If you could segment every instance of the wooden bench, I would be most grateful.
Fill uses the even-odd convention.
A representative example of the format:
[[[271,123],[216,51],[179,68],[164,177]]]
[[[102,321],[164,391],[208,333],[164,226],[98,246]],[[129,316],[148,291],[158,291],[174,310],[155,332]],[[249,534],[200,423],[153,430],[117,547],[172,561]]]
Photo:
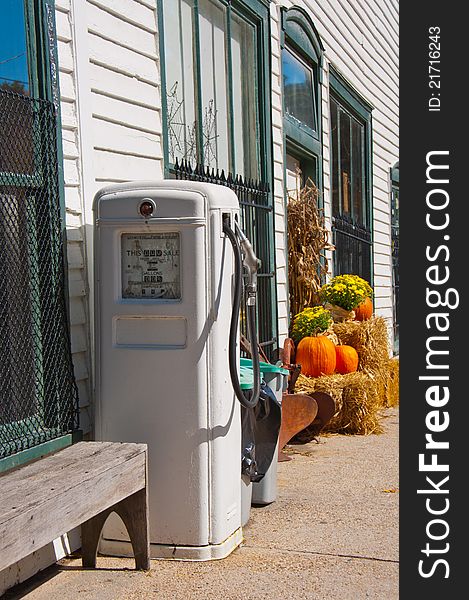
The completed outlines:
[[[84,567],[95,568],[97,551],[103,525],[111,512],[116,512],[122,519],[127,528],[134,552],[136,569],[150,570],[147,480],[147,448],[145,444],[102,442],[80,442],[56,453],[0,475],[0,571],[41,548],[77,526],[82,526],[82,561]]]

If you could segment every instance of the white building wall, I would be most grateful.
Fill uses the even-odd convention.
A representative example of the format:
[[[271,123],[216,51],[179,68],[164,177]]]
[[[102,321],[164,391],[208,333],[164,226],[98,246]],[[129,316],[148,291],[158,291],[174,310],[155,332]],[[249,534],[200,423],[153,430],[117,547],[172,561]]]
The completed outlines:
[[[160,179],[163,175],[159,57],[157,31],[156,0],[55,0],[64,169],[72,355],[80,402],[80,426],[86,436],[93,436],[93,380],[92,376],[93,352],[92,209],[93,195],[107,183],[145,179]],[[67,534],[0,573],[0,596],[8,588],[25,580],[81,546],[79,529]]]
[[[82,179],[80,153],[80,145],[75,60],[73,33],[72,0],[56,0],[56,19],[60,93],[61,97],[62,138],[64,166],[68,269],[71,329],[71,340],[74,369],[78,387],[80,407],[80,425],[85,435],[90,432],[92,419],[91,404],[92,394],[90,372],[89,306],[87,301],[89,289],[87,278],[87,256]]]
[[[394,0],[324,0],[320,2],[311,0],[276,0],[271,6],[272,52],[272,110],[274,126],[275,218],[276,239],[281,240],[285,227],[285,210],[283,180],[283,147],[280,60],[280,7],[299,6],[308,12],[325,48],[322,99],[324,201],[327,227],[331,222],[329,123],[328,65],[333,65],[374,108],[372,115],[372,137],[373,181],[372,191],[374,246],[374,285],[376,314],[383,316],[392,324],[392,281],[390,203],[390,182],[389,169],[398,161],[398,59],[398,3]],[[281,342],[288,332],[287,294],[285,266],[286,258],[282,253],[282,248],[278,246],[277,253],[279,312],[279,326]]]
[[[98,189],[109,183],[142,179],[160,179],[163,173],[161,127],[161,115],[156,0],[56,0],[56,11],[64,161],[72,348],[74,367],[79,389],[80,407],[80,425],[85,434],[92,434],[92,345],[93,334],[92,229],[92,200]]]

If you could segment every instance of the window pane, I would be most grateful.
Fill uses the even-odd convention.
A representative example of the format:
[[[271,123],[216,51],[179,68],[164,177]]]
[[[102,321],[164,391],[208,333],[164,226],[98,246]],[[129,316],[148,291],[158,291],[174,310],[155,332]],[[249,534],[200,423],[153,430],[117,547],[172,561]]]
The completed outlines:
[[[229,171],[228,104],[227,100],[226,51],[225,38],[226,32],[226,7],[215,0],[199,0],[200,55],[202,99],[203,158],[204,165]]]
[[[340,123],[340,162],[341,182],[342,204],[342,214],[351,215],[351,158],[350,151],[351,147],[350,138],[350,126],[351,120],[349,115],[340,109],[339,113]]]
[[[164,10],[166,83],[167,99],[168,147],[170,163],[174,163],[176,159],[196,160],[196,121],[194,87],[194,70],[192,36],[192,12],[193,4],[192,0],[176,0],[170,10]]]
[[[364,196],[365,183],[364,178],[364,127],[354,119],[352,118],[351,122],[352,126],[352,185],[353,207],[353,217],[355,221],[361,224],[366,224],[366,214]]]
[[[303,185],[303,181],[301,169],[300,161],[287,153],[286,158],[286,178],[287,196],[297,198],[299,194],[299,192]]]
[[[29,77],[25,22],[24,5],[24,0],[2,0],[1,7],[0,30],[0,88],[22,94],[29,95]]]
[[[313,85],[313,70],[287,49],[282,50],[282,61],[283,77],[285,109],[286,113],[295,119],[305,124],[312,129],[316,131],[316,124]]]
[[[339,143],[338,120],[338,105],[332,98],[330,107],[331,111],[331,149],[332,171],[331,177],[332,193],[332,211],[333,215],[340,214],[340,203],[339,172]]]
[[[255,28],[233,13],[231,24],[232,87],[233,94],[234,154],[234,160],[233,171],[242,176],[256,179],[260,179],[259,166],[259,154],[258,143],[259,135],[257,101],[257,59],[256,52],[257,44]]]

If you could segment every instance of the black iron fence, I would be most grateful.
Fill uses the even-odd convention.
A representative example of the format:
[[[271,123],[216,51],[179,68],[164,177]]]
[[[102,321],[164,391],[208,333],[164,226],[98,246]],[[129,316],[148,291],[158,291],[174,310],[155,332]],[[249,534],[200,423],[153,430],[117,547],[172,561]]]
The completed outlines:
[[[364,226],[356,223],[345,216],[341,216],[335,215],[332,220],[332,229],[333,243],[336,249],[333,255],[333,260],[334,274],[355,274],[360,276],[372,284],[372,273],[371,269],[372,251],[372,237],[371,230]]]
[[[56,114],[52,103],[0,90],[0,459],[78,429],[78,396],[73,374],[65,294],[64,235],[60,209],[57,157]]]
[[[268,358],[273,360],[277,345],[277,323],[274,261],[273,210],[271,204],[268,184],[236,176],[198,165],[194,167],[186,160],[180,162],[176,160],[174,171],[176,178],[212,183],[229,187],[237,194],[240,206],[241,224],[243,230],[252,243],[257,256],[261,261],[261,268],[258,274],[258,314],[259,342]],[[245,307],[241,308],[241,332],[246,336]]]

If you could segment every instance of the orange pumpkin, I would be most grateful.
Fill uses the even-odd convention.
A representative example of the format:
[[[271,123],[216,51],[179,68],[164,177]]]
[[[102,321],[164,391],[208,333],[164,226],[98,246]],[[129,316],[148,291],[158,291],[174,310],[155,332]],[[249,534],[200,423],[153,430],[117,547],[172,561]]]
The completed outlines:
[[[301,370],[304,375],[313,377],[317,377],[321,375],[330,375],[334,373],[336,365],[336,356],[334,343],[327,336],[318,336],[316,337],[305,337],[299,342],[296,352],[296,362],[301,364]]]
[[[359,359],[357,351],[351,346],[345,345],[335,346],[336,356],[336,372],[341,374],[345,374],[357,371]]]
[[[367,297],[359,306],[354,309],[355,313],[355,320],[359,321],[368,320],[372,316],[373,310],[373,304],[371,298]]]

